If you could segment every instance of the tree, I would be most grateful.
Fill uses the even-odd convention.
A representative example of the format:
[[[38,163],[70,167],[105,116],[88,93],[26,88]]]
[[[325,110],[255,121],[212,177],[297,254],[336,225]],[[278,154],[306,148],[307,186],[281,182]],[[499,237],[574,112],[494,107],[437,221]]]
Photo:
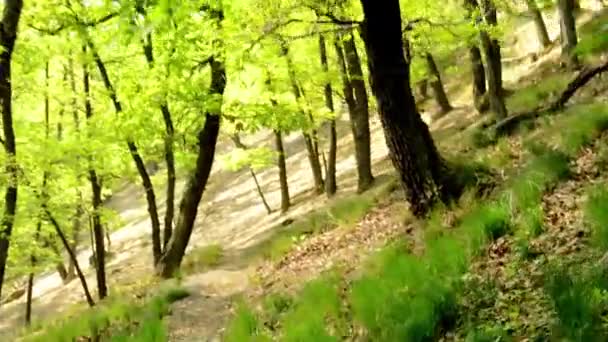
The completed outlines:
[[[430,84],[436,101],[440,108],[440,113],[444,114],[448,112],[453,109],[449,101],[446,93],[444,87],[439,70],[435,61],[431,53],[426,52],[425,57],[430,77]]]
[[[211,78],[209,93],[214,99],[213,106],[206,109],[204,126],[198,131],[198,152],[195,169],[191,172],[181,200],[176,227],[163,255],[157,264],[157,271],[159,275],[165,278],[173,277],[180,266],[191,236],[198,209],[199,204],[210,174],[220,127],[220,118],[224,91],[226,87],[226,72],[224,58],[223,40],[218,37],[213,40],[214,51],[211,51],[208,60],[208,64],[210,68]],[[207,12],[215,22],[219,31],[224,17],[221,1],[216,9],[209,6],[203,6],[202,10]]]
[[[535,0],[526,0],[526,4],[529,12],[533,19],[539,43],[544,48],[548,47],[551,43],[546,26],[541,13]]]
[[[502,82],[502,71],[500,47],[498,40],[491,37],[489,32],[482,28],[479,33],[486,64],[485,70],[488,87],[488,96],[490,107],[498,119],[504,119],[508,114],[504,99],[504,94]],[[491,0],[480,0],[479,7],[482,12],[485,23],[490,26],[497,26],[497,21],[496,8]]]
[[[357,164],[358,184],[358,192],[363,192],[370,188],[374,179],[372,173],[369,120],[369,106],[367,92],[364,81],[360,58],[356,46],[354,35],[351,32],[339,37],[342,42],[343,56],[345,67],[340,69],[342,70],[345,96],[348,105],[355,148],[355,156]],[[337,50],[339,56],[342,54]],[[342,65],[341,60],[338,65]]]
[[[401,184],[404,189],[412,211],[418,217],[426,214],[434,202],[442,198],[441,192],[445,182],[445,166],[433,142],[428,128],[419,115],[409,83],[409,67],[404,56],[401,29],[401,14],[398,0],[383,1],[361,0],[365,18],[362,28],[362,34],[366,47],[370,72],[372,89],[377,100],[381,120],[392,163],[398,172]]]
[[[579,63],[573,49],[577,46],[577,40],[576,23],[574,15],[574,2],[571,0],[558,0],[557,3],[558,13],[559,15],[560,31],[561,51],[562,59],[571,66],[575,66]]]
[[[0,230],[0,299],[5,275],[6,266],[10,244],[10,240],[14,224],[17,206],[18,184],[18,171],[15,135],[13,125],[11,71],[11,59],[17,36],[17,29],[23,5],[23,0],[6,0],[4,6],[2,20],[0,24],[0,98],[2,114],[2,122],[4,137],[3,143],[7,157],[6,172],[8,176],[8,183],[6,187],[4,209]]]
[[[335,118],[331,118],[327,124],[327,128],[329,140],[329,148],[325,184],[325,191],[328,196],[333,196],[336,192],[337,188],[336,179],[336,165],[337,143],[336,123]],[[323,35],[319,35],[319,43],[320,59],[323,70],[326,74],[329,70],[326,43]],[[325,83],[324,88],[325,102],[327,107],[330,112],[334,113],[333,94],[331,84],[329,80]]]
[[[474,105],[478,112],[483,112],[487,110],[487,101],[484,101],[486,92],[486,81],[485,70],[479,45],[475,42],[468,42],[469,57],[471,65],[471,71],[473,78],[473,95]],[[473,18],[473,14],[478,7],[476,0],[465,0],[466,19],[473,21],[477,24],[482,19],[478,18]]]

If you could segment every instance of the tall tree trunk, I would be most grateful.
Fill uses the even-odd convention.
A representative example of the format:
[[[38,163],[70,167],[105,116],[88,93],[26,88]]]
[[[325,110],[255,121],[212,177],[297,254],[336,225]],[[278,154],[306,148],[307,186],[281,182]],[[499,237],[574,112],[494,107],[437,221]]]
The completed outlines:
[[[165,125],[164,156],[167,169],[166,204],[166,208],[164,220],[163,241],[162,249],[165,250],[172,234],[174,213],[175,193],[176,174],[173,142],[174,138],[174,128],[171,113],[166,98],[160,105],[160,110],[162,114]],[[143,39],[143,48],[148,66],[152,69],[154,65],[154,59],[152,39],[152,35],[149,31]],[[145,7],[141,3],[137,6],[137,11],[144,16],[146,15]]]
[[[221,102],[205,113],[205,125],[198,133],[198,139],[199,149],[195,168],[190,176],[182,197],[176,227],[164,253],[157,265],[157,273],[164,278],[173,277],[180,266],[192,233],[200,201],[206,186],[212,167],[220,126]],[[209,58],[211,81],[208,94],[222,99],[226,85],[226,71],[224,61],[224,45],[220,38],[221,34],[218,34],[214,44],[216,54]],[[205,8],[209,13],[211,17],[217,19],[217,29],[220,30],[224,16],[222,8]]]
[[[540,45],[544,48],[548,47],[551,43],[545,23],[542,14],[537,5],[536,0],[526,0],[527,7],[529,12],[533,19],[538,39]]]
[[[360,59],[357,51],[353,33],[350,33],[344,36],[343,43],[344,58],[339,58],[345,62],[339,61],[339,65],[345,64],[343,72],[343,83],[346,77],[348,86],[350,90],[345,90],[345,96],[350,97],[352,95],[346,95],[347,92],[353,95],[351,100],[346,101],[352,101],[352,105],[348,105],[354,142],[358,176],[358,192],[363,192],[370,188],[374,179],[372,174],[371,153],[371,140],[370,136],[368,98],[363,75]]]
[[[11,64],[11,59],[17,35],[17,28],[20,17],[23,4],[22,0],[5,0],[2,18],[0,25],[0,96],[2,115],[2,123],[4,138],[4,147],[6,154],[6,163],[5,170],[8,180],[6,187],[4,206],[4,211],[0,224],[0,299],[5,275],[6,265],[10,244],[10,239],[14,223],[17,205],[18,183],[18,169],[16,157],[16,147],[15,134],[13,126],[12,105]]]
[[[282,137],[281,131],[275,129],[273,132],[275,137],[275,146],[278,155],[277,159],[277,163],[279,171],[279,180],[281,192],[281,212],[283,213],[287,212],[290,206],[290,199],[287,176],[286,165],[286,160]]]
[[[78,135],[80,134],[80,122],[76,97],[77,93],[74,67],[71,53],[68,59],[67,73],[69,81],[71,93],[71,98],[70,105],[72,109],[72,114],[75,130]],[[71,248],[75,251],[77,251],[82,222],[81,221],[84,214],[82,192],[78,190],[77,195],[75,213],[72,225],[72,243]],[[68,280],[73,279],[76,275],[74,262],[70,259],[68,265]],[[80,184],[81,177],[79,174],[78,179]],[[80,156],[77,156],[77,160],[80,160]]]
[[[502,83],[502,70],[500,48],[498,40],[492,39],[487,30],[481,29],[480,34],[481,44],[486,61],[486,66],[485,71],[488,84],[488,98],[491,109],[499,120],[505,118],[508,114],[504,99],[504,95]],[[494,26],[497,24],[496,9],[491,0],[481,0],[480,4],[480,8],[484,14],[484,19],[487,25]]]
[[[160,232],[160,224],[153,185],[149,174],[145,166],[145,163],[139,152],[137,145],[132,139],[127,139],[127,146],[138,172],[146,195],[148,213],[151,220],[152,238],[152,250],[154,265],[158,262],[162,253],[162,246]],[[118,99],[115,89],[108,75],[106,67],[94,45],[91,39],[87,37],[87,44],[91,50],[92,55],[99,71],[105,87],[108,92],[114,106],[115,111],[118,115],[122,113],[122,106]]]
[[[479,47],[475,45],[471,45],[469,48],[469,56],[471,63],[472,72],[473,78],[473,93],[474,105],[478,112],[482,113],[487,110],[487,102],[484,101],[484,96],[486,92],[486,83],[485,70],[482,59],[481,54]]]
[[[92,206],[93,210],[91,220],[92,235],[93,241],[92,248],[94,245],[93,256],[96,261],[95,264],[96,276],[98,295],[100,299],[104,299],[108,294],[105,267],[105,248],[103,227],[101,221],[100,212],[102,205],[102,185],[95,168],[91,165],[88,171],[89,179],[92,191]],[[83,85],[84,93],[85,113],[87,121],[91,120],[93,113],[91,101],[90,84],[90,77],[87,65],[83,63]],[[82,51],[86,54],[87,49],[85,44]],[[92,160],[88,161],[92,164]]]
[[[453,109],[449,101],[446,93],[444,87],[440,73],[436,63],[433,57],[430,53],[426,53],[425,58],[427,63],[427,67],[430,75],[430,83],[434,93],[435,99],[440,108],[440,113],[444,114],[448,112]]]
[[[377,100],[379,112],[392,162],[399,174],[401,183],[414,216],[423,216],[428,212],[435,201],[441,198],[444,166],[432,140],[428,128],[417,111],[409,80],[409,66],[404,59],[399,0],[378,1],[374,0],[361,0],[365,17],[362,32],[366,46],[370,71],[372,88]]]
[[[577,44],[577,37],[576,24],[574,14],[574,4],[572,0],[558,0],[557,4],[559,16],[560,30],[561,51],[562,59],[565,61],[571,66],[578,66],[578,60],[574,52],[574,49]]]
[[[311,128],[310,133],[306,130],[302,132],[313,177],[315,190],[318,195],[324,192],[324,184],[322,170],[318,152],[315,130]],[[293,64],[289,54],[289,49],[287,42],[283,41],[281,44],[281,54],[286,60],[289,77],[293,93],[297,103],[299,104],[302,115],[307,115],[309,118],[309,123],[311,127],[314,125],[311,115],[306,113],[302,106],[302,94],[301,89],[298,84]]]
[[[325,191],[328,196],[333,196],[336,192],[337,188],[336,179],[337,135],[335,117],[327,122],[327,126],[329,141],[329,145],[328,158],[326,168]],[[319,43],[320,59],[323,71],[327,74],[329,71],[326,43],[323,35],[319,35]],[[330,112],[334,113],[333,93],[332,90],[331,83],[328,79],[324,86],[324,93],[326,106]]]
[[[483,64],[481,52],[477,44],[469,44],[469,57],[471,64],[471,70],[473,78],[473,93],[474,105],[478,112],[483,114],[487,109],[487,101],[484,102],[486,90],[486,81],[484,64]],[[465,19],[475,22],[476,24],[481,21],[480,17],[473,18],[473,15],[478,8],[478,4],[476,0],[466,0],[464,5],[466,12]]]

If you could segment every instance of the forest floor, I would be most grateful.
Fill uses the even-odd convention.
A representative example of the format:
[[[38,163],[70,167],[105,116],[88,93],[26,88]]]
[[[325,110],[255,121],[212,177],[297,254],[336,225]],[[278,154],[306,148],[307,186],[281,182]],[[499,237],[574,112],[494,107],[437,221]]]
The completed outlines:
[[[353,271],[360,260],[398,236],[408,235],[414,250],[421,238],[418,224],[407,215],[407,209],[399,193],[394,191],[380,200],[358,222],[308,237],[277,260],[265,258],[248,259],[249,252],[272,237],[287,219],[297,219],[353,196],[356,184],[355,163],[349,125],[346,119],[338,118],[338,128],[340,133],[337,170],[340,189],[336,198],[329,200],[322,196],[314,196],[311,190],[312,178],[301,139],[296,133],[285,138],[290,191],[293,197],[293,205],[288,214],[266,213],[248,171],[233,172],[224,170],[216,163],[203,198],[189,252],[216,245],[221,246],[223,257],[219,265],[184,275],[181,284],[191,293],[189,297],[175,303],[167,320],[172,341],[207,341],[217,339],[231,314],[233,300],[238,297],[258,298],[265,293],[276,291],[295,291],[299,285],[327,270],[338,268]],[[148,285],[151,280],[151,253],[149,243],[149,226],[143,194],[138,185],[128,185],[108,202],[108,206],[118,211],[126,225],[111,234],[113,256],[108,266],[110,289],[116,288],[115,292],[127,293]],[[580,199],[578,192],[582,185],[598,178],[594,162],[597,150],[590,149],[573,164],[575,177],[560,185],[543,199],[549,227],[539,238],[539,244],[554,244],[551,238],[562,235],[566,248],[576,248],[580,228],[578,211]],[[508,87],[519,89],[551,76],[560,71],[543,69],[549,62],[555,64],[559,48],[555,46],[545,52],[534,63],[524,59],[539,48],[529,42],[534,30],[532,23],[527,23],[506,39],[505,59],[514,62],[507,62],[504,71]],[[456,109],[440,119],[432,120],[434,108],[430,106],[424,115],[441,149],[453,153],[468,149],[464,137],[481,117],[470,106],[471,87],[463,87],[461,82],[449,81],[450,97]],[[34,289],[34,320],[45,320],[75,312],[82,307],[82,296],[78,281],[73,281],[64,285],[56,273],[38,276]],[[377,116],[371,118],[373,171],[379,179],[377,187],[390,183],[392,173],[381,127]],[[24,297],[0,307],[0,340],[8,340],[22,324]],[[273,167],[259,172],[257,176],[270,206],[276,210],[280,204],[277,170]],[[498,257],[480,262],[480,270],[494,269],[481,264],[496,262],[511,265],[509,252],[497,252]],[[271,140],[267,133],[243,138],[248,146],[260,146]],[[491,248],[498,251],[510,251],[513,241],[498,239]],[[223,136],[217,153],[227,153],[232,147],[231,141]],[[78,252],[81,264],[88,265],[89,250]],[[555,40],[558,30],[557,25],[549,25],[550,36]],[[86,278],[92,286],[95,282],[94,275],[89,268]],[[158,200],[162,215],[165,206],[162,194]],[[580,20],[581,24],[591,18],[587,12]],[[499,277],[500,282],[509,282],[511,278]],[[522,269],[534,273],[529,264]],[[516,155],[510,162],[518,163]],[[546,22],[558,22],[551,17]],[[177,192],[184,186],[180,182]],[[522,321],[528,316],[520,315]]]

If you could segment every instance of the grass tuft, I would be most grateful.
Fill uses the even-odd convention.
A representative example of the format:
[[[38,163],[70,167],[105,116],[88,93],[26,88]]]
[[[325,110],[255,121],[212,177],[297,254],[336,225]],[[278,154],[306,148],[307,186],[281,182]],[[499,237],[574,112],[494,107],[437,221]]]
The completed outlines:
[[[222,246],[218,244],[213,244],[194,249],[186,255],[182,264],[181,270],[183,274],[193,273],[216,266],[219,264],[224,254],[224,251]]]
[[[589,190],[588,198],[584,208],[585,220],[590,224],[592,231],[592,242],[600,249],[604,252],[608,252],[608,189],[605,185],[600,187]]]

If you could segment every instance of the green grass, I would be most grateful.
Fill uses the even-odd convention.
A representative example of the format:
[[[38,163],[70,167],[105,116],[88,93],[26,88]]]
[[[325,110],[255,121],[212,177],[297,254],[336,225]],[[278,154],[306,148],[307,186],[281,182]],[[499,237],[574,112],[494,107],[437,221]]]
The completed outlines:
[[[596,55],[604,52],[608,50],[608,10],[605,10],[600,13],[595,18],[581,26],[578,31],[580,39],[577,45],[575,52],[580,56]]]
[[[86,338],[93,338],[97,336],[103,341],[121,342],[125,341],[158,342],[167,341],[167,333],[162,319],[169,311],[170,304],[189,296],[189,292],[183,288],[170,286],[159,290],[158,294],[144,303],[136,302],[123,298],[108,299],[95,307],[81,312],[74,316],[48,325],[41,325],[40,330],[28,332],[23,340],[34,342],[69,342]]]
[[[608,309],[608,294],[602,280],[601,273],[596,269],[581,269],[581,265],[573,265],[551,264],[545,271],[545,289],[552,301],[558,320],[555,327],[554,336],[565,338],[570,341],[604,341],[608,337],[603,321],[604,312]]]
[[[216,266],[221,262],[221,260],[224,255],[224,251],[222,246],[217,244],[213,244],[196,248],[189,252],[185,257],[180,270],[184,274],[189,274]]]
[[[519,89],[513,94],[506,99],[506,104],[509,111],[515,113],[530,110],[538,106],[548,102],[552,99],[565,88],[570,78],[570,74],[556,74],[545,77],[537,83]]]
[[[588,199],[584,207],[585,221],[589,223],[592,233],[592,243],[604,252],[608,251],[608,189],[605,184],[601,186],[591,189],[588,193]]]

